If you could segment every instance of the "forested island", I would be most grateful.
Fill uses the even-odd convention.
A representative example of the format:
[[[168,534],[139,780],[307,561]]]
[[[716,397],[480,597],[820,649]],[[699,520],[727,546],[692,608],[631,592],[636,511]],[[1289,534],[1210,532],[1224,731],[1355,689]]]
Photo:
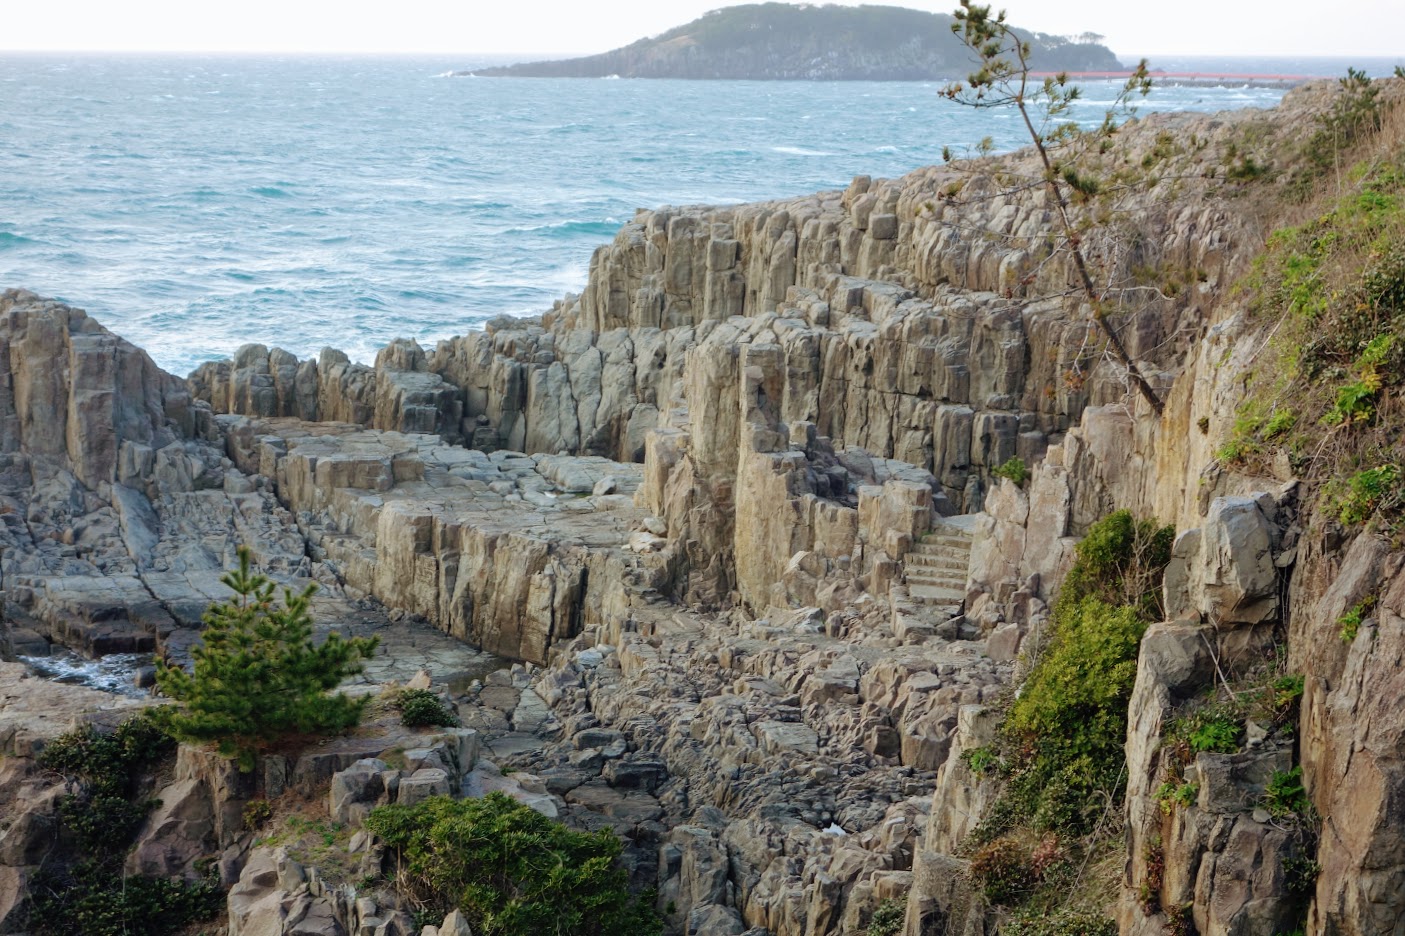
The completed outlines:
[[[951,30],[951,16],[891,6],[798,5],[765,2],[718,9],[656,37],[641,39],[627,46],[587,57],[516,64],[461,73],[474,76],[776,80],[936,80],[962,75],[970,60]],[[1039,33],[1027,33],[1040,68],[1076,71],[1121,69],[1121,64],[1095,33],[1069,37]]]

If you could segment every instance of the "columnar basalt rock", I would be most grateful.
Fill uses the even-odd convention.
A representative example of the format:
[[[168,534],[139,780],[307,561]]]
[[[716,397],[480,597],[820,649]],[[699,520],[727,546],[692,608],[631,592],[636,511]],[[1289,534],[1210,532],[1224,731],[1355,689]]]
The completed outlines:
[[[1144,638],[1127,739],[1127,873],[1117,911],[1123,933],[1153,933],[1167,922],[1146,897],[1148,845],[1161,841],[1160,906],[1188,904],[1202,934],[1294,928],[1282,865],[1301,845],[1255,812],[1267,777],[1296,763],[1324,824],[1310,932],[1380,932],[1400,916],[1398,662],[1400,558],[1386,540],[1308,524],[1287,463],[1244,477],[1213,463],[1265,335],[1227,289],[1265,233],[1248,200],[1222,197],[1216,169],[1252,127],[1305,120],[1314,98],[1293,96],[1279,115],[1153,116],[1119,134],[1129,166],[1154,157],[1163,134],[1196,138],[1168,176],[1127,199],[1140,239],[1114,224],[1089,232],[1084,249],[1107,269],[1131,277],[1146,301],[1117,321],[1122,338],[1168,402],[1158,420],[1095,351],[1089,311],[1064,297],[1069,275],[1041,190],[1009,191],[999,173],[1028,168],[1028,156],[920,170],[898,180],[856,179],[846,191],[757,205],[643,211],[594,255],[586,288],[537,319],[499,319],[430,350],[398,340],[365,366],[329,349],[311,361],[253,344],[179,382],[80,312],[16,291],[0,297],[0,576],[10,617],[24,629],[96,654],[121,649],[186,653],[236,544],[251,543],[259,565],[287,582],[319,581],[326,616],[396,643],[368,680],[410,663],[468,670],[446,634],[530,665],[495,673],[460,697],[459,711],[514,774],[475,771],[474,791],[511,786],[545,812],[624,834],[634,880],[659,886],[673,927],[699,933],[861,933],[879,900],[909,894],[907,932],[988,932],[997,924],[966,882],[959,852],[994,792],[961,756],[993,739],[1000,697],[1040,640],[1078,536],[1116,507],[1175,524],[1180,532],[1165,585],[1167,615]],[[1165,728],[1181,705],[1287,630],[1290,668],[1306,678],[1297,754],[1281,738],[1194,759],[1195,801],[1168,816],[1159,802]],[[392,771],[367,762],[385,751],[355,743],[258,779],[281,789],[333,784],[332,810],[351,819],[382,799],[427,796],[468,780],[429,745]],[[316,929],[400,930],[271,852],[251,860],[231,899],[231,928],[274,932],[299,913]],[[166,872],[230,841],[241,792],[186,762],[143,836],[132,867]],[[912,569],[930,559],[961,610],[916,601]],[[1032,467],[1024,486],[991,473],[1014,456]],[[1354,607],[1365,616],[1349,645],[1338,621]],[[958,560],[941,553],[943,537],[960,539]]]

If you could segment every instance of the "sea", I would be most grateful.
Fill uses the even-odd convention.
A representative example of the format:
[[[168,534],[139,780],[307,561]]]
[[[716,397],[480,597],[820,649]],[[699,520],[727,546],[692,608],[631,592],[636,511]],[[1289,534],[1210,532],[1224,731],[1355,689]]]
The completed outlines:
[[[940,97],[940,83],[681,81],[471,78],[452,73],[503,61],[501,57],[406,57],[125,55],[0,52],[0,288],[21,287],[80,306],[180,376],[249,342],[280,346],[303,358],[331,345],[366,363],[390,339],[409,336],[428,346],[501,315],[537,315],[585,284],[591,254],[641,208],[691,204],[733,204],[845,187],[854,176],[895,177],[989,137],[1003,150],[1024,143],[1012,114],[961,108]],[[1216,87],[1158,87],[1141,110],[1217,110],[1275,105],[1283,91],[1232,81]],[[1153,62],[1167,70],[1342,75],[1351,63],[1387,75],[1394,62],[1332,60],[1181,60]],[[1096,122],[1117,91],[1115,82],[1087,82],[1079,118]]]

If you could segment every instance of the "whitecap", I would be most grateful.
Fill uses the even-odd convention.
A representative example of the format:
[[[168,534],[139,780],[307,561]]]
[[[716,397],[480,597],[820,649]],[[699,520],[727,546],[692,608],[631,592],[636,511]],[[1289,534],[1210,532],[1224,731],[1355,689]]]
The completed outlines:
[[[810,157],[830,157],[836,155],[836,153],[806,149],[801,147],[785,146],[778,146],[776,147],[770,147],[771,151],[790,155]]]

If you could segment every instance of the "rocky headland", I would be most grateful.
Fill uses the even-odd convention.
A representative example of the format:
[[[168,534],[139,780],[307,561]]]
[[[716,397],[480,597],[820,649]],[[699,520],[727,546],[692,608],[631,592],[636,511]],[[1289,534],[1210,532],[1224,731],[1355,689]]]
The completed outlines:
[[[1260,356],[1278,330],[1244,284],[1273,229],[1302,220],[1293,159],[1342,90],[1320,85],[1291,93],[1276,111],[1150,116],[1123,129],[1108,162],[1147,172],[1082,244],[1110,279],[1137,284],[1139,298],[1117,321],[1124,344],[1166,404],[1159,416],[1134,393],[1075,297],[1042,188],[1008,183],[1033,163],[1029,153],[933,168],[781,203],[643,211],[593,256],[588,286],[536,319],[502,319],[430,350],[399,340],[363,366],[330,349],[313,361],[257,345],[180,380],[81,311],[19,290],[0,295],[0,566],[8,651],[152,652],[182,660],[241,543],[270,576],[319,583],[318,618],[330,628],[383,637],[360,691],[411,679],[455,704],[462,727],[417,735],[380,720],[348,738],[265,759],[251,775],[200,749],[183,749],[128,861],[134,870],[180,876],[212,858],[227,887],[230,934],[415,933],[406,904],[370,878],[382,855],[363,831],[320,865],[289,846],[259,845],[236,819],[252,799],[294,804],[355,830],[373,804],[501,789],[575,826],[619,832],[633,881],[656,888],[669,931],[694,936],[862,934],[887,900],[901,904],[906,935],[999,933],[1009,916],[971,881],[969,837],[997,796],[997,779],[974,766],[1035,657],[1080,535],[1117,508],[1178,530],[1162,593],[1166,614],[1143,637],[1126,732],[1126,795],[1094,907],[1124,934],[1393,933],[1405,917],[1401,684],[1405,599],[1397,541],[1318,508],[1320,483],[1290,457],[1229,458]],[[57,790],[31,756],[78,717],[109,724],[129,701],[43,682],[18,664],[1,665],[0,932],[22,929],[28,886],[53,841]],[[1169,726],[1183,706],[1266,656],[1302,678],[1296,737],[1249,722],[1233,752],[1199,752],[1168,809]],[[1284,870],[1303,855],[1300,828],[1264,806],[1267,781],[1296,768],[1320,832],[1308,885]],[[1027,481],[998,470],[1017,457],[1030,467]],[[1388,113],[1401,88],[1382,82]],[[1338,636],[1355,608],[1360,632]]]
[[[967,51],[950,32],[951,16],[891,6],[790,5],[782,2],[727,6],[655,37],[642,39],[621,48],[586,57],[515,64],[461,73],[487,77],[630,78],[763,80],[941,80],[955,78],[969,70]],[[1114,54],[1095,37],[1071,39],[1039,33],[1026,33],[1042,69],[1078,71],[1122,69]]]

